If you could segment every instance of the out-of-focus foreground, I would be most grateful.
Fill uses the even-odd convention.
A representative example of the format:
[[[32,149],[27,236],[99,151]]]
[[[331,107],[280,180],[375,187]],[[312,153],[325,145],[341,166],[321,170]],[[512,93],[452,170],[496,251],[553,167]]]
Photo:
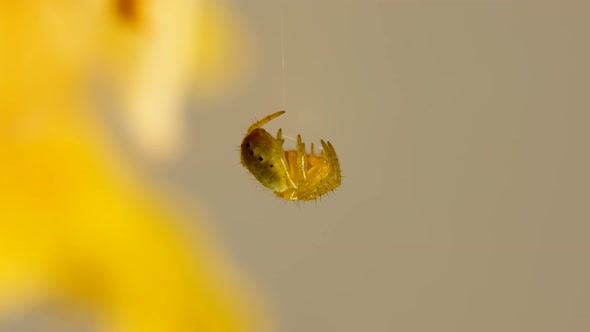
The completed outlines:
[[[72,2],[4,1],[0,7],[0,330],[8,331],[37,319],[45,332],[86,328],[103,331],[265,331],[268,323],[248,285],[219,249],[212,231],[208,229],[197,209],[188,212],[134,173],[122,159],[96,116],[112,105],[135,146],[155,160],[166,161],[174,157],[179,145],[180,105],[188,84],[205,96],[213,96],[238,76],[241,64],[229,57],[245,34],[232,14],[217,1],[121,1],[78,1]],[[96,98],[97,91],[104,91],[112,98]],[[106,101],[107,108],[97,113],[97,105]]]

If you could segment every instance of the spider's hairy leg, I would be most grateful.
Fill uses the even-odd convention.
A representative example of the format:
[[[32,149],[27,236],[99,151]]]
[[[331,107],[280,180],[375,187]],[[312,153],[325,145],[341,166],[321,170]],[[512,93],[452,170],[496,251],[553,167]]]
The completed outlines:
[[[287,160],[288,166],[288,173],[290,177],[290,181],[291,187],[292,189],[296,189],[298,188],[301,181],[300,179],[298,170],[297,153],[294,149],[289,151],[285,151],[285,159]]]
[[[307,168],[308,160],[305,149],[305,144],[303,143],[300,135],[298,135],[297,138],[297,169],[299,177],[300,183],[303,182],[307,181],[307,173],[308,169]]]
[[[279,128],[277,132],[276,139],[276,141],[280,143],[282,145],[284,143],[284,139],[282,139],[282,128]]]
[[[259,128],[270,121],[279,116],[280,116],[286,112],[287,111],[282,110],[269,115],[253,124],[248,129],[246,136],[256,129]]]
[[[293,188],[296,188],[297,182],[298,180],[293,178],[294,174],[296,174],[293,169],[295,165],[294,161],[292,157],[289,153],[289,151],[284,151],[283,148],[284,140],[282,137],[282,130],[283,129],[279,128],[274,142],[275,150],[280,151],[282,157],[278,160],[282,167],[285,171],[285,177],[288,181],[288,185]]]
[[[339,186],[341,182],[341,169],[339,164],[339,160],[334,149],[332,145],[329,141],[327,143],[322,140],[321,139],[321,143],[323,148],[323,152],[322,152],[325,156],[327,161],[331,168],[331,178],[337,186]]]

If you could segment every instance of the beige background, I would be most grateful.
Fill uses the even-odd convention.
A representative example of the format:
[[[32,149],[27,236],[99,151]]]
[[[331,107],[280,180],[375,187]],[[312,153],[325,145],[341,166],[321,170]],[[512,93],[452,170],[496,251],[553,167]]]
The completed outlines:
[[[290,1],[250,0],[233,2],[233,7],[251,29],[256,42],[257,66],[241,88],[224,99],[198,106],[201,111],[187,114],[191,145],[185,157],[173,166],[150,166],[164,183],[206,204],[236,262],[250,275],[277,310],[283,332],[414,331],[590,331],[589,148],[590,5],[582,2],[460,1]],[[281,126],[288,137],[301,134],[307,143],[330,139],[339,154],[345,179],[335,195],[316,203],[291,204],[274,198],[240,166],[237,149],[245,131],[252,121],[282,108],[281,9],[284,13],[285,41],[286,114],[265,127],[273,133]]]

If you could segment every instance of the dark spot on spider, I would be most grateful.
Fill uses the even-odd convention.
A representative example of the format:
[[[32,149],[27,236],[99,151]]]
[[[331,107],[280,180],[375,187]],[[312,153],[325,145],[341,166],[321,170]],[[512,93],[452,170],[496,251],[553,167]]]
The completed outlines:
[[[250,143],[246,143],[245,146],[247,148],[251,147],[250,146]]]
[[[255,154],[254,153],[251,149],[250,154],[251,155]]]
[[[274,165],[271,164],[270,167],[272,168]]]
[[[259,161],[263,161],[263,158],[261,157],[259,157]]]

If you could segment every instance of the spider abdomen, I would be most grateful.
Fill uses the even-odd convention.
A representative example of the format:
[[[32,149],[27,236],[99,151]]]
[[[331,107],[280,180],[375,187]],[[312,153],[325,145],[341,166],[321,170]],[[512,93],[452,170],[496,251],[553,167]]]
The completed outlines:
[[[274,191],[285,191],[288,187],[286,173],[286,163],[281,145],[277,144],[276,140],[267,132],[262,129],[256,129],[244,139],[241,148],[241,161],[244,167],[248,169],[261,184]]]

